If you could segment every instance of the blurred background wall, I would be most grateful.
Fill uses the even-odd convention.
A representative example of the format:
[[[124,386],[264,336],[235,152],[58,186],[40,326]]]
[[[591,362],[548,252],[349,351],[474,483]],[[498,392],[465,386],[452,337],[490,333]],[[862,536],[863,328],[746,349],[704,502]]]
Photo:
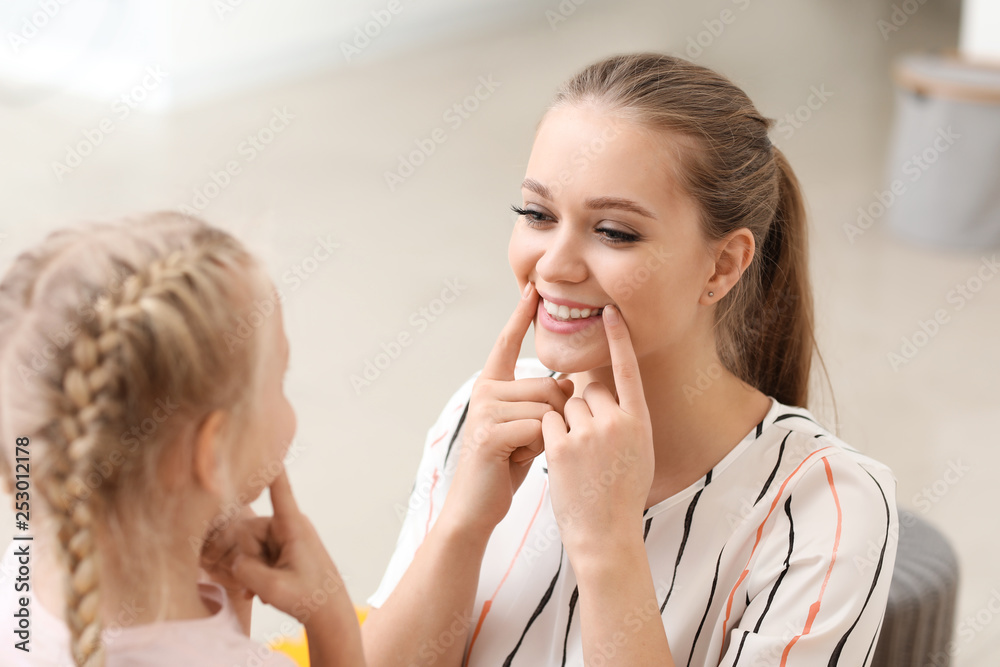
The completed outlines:
[[[240,0],[145,2],[137,0],[15,0],[0,6],[0,271],[21,250],[66,223],[164,208],[192,210],[239,235],[262,257],[285,296],[284,317],[293,352],[287,388],[300,420],[288,467],[302,507],[314,520],[359,605],[375,589],[393,547],[427,430],[452,392],[481,365],[517,298],[505,252],[535,127],[556,87],[584,65],[615,52],[656,49],[686,57],[731,76],[776,123],[771,139],[788,154],[804,186],[811,216],[811,255],[819,342],[833,391],[817,373],[812,410],[846,441],[890,465],[898,476],[898,501],[942,529],[959,551],[962,569],[956,665],[992,665],[1000,649],[1000,624],[990,609],[1000,605],[995,475],[999,463],[997,389],[1000,280],[983,282],[960,306],[948,296],[982,272],[994,251],[949,251],[897,239],[877,215],[858,225],[886,189],[886,155],[894,111],[890,65],[900,53],[958,48],[960,38],[990,47],[992,32],[965,18],[958,0],[713,0],[702,2],[579,0],[382,0],[347,2]],[[255,615],[254,635],[263,639],[282,627],[283,615],[261,606]],[[913,336],[941,308],[950,317],[917,348]],[[0,509],[0,526],[12,525],[7,506]]]

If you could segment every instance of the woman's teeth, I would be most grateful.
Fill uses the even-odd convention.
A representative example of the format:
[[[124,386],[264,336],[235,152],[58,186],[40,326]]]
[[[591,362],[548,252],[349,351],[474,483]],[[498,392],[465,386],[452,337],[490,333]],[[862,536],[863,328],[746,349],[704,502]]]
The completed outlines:
[[[603,311],[603,308],[570,308],[564,305],[558,305],[543,299],[543,308],[554,318],[560,320],[582,319],[598,315]]]

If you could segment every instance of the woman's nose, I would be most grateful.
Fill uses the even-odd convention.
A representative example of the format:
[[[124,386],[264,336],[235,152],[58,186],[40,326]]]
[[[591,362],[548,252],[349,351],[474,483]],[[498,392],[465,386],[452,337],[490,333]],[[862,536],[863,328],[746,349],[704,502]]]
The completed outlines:
[[[565,282],[579,283],[585,280],[588,274],[586,263],[583,256],[582,239],[578,238],[568,224],[564,225],[556,233],[549,236],[547,244],[543,246],[543,252],[536,264],[536,272],[541,280],[548,283]]]

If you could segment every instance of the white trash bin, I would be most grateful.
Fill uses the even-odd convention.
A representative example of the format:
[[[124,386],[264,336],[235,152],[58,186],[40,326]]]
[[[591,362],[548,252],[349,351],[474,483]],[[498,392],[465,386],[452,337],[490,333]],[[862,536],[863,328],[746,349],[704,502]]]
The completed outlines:
[[[897,92],[893,135],[888,158],[888,189],[883,193],[888,227],[898,236],[923,244],[960,249],[980,249],[1000,245],[1000,68],[964,62],[955,57],[932,55],[910,55],[896,61],[893,74]]]

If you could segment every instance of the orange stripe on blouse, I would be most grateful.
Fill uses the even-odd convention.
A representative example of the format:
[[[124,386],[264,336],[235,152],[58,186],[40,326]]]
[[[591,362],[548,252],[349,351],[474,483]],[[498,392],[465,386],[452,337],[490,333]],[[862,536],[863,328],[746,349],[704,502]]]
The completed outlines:
[[[723,641],[720,650],[720,663],[724,655],[725,647],[725,636],[731,614],[733,601],[736,592],[749,573],[749,565],[760,542],[766,524],[778,504],[784,490],[789,482],[809,460],[824,452],[835,449],[834,447],[826,447],[813,452],[802,461],[783,481],[764,519],[760,524],[756,532],[756,538],[745,568],[738,579],[727,599],[725,620],[721,629],[723,634]],[[838,542],[840,528],[838,524]],[[821,457],[825,462],[827,458]]]
[[[445,430],[440,436],[431,443],[430,447],[434,446],[439,442],[450,432],[449,430]]]
[[[488,614],[493,602],[496,598],[514,566],[525,543],[544,500],[547,486],[547,480],[544,480],[541,495],[538,503],[520,543],[505,573],[493,594],[484,604],[463,663],[463,667],[468,667],[473,647],[479,634],[485,619]]]
[[[832,470],[828,461],[825,457],[823,460],[829,485],[837,511],[837,525],[832,556],[817,600],[812,604],[802,633],[793,638],[785,648],[782,655],[781,667],[785,667],[789,652],[799,638],[809,633],[817,615],[834,566],[837,558],[842,528],[842,511],[832,474]]]

